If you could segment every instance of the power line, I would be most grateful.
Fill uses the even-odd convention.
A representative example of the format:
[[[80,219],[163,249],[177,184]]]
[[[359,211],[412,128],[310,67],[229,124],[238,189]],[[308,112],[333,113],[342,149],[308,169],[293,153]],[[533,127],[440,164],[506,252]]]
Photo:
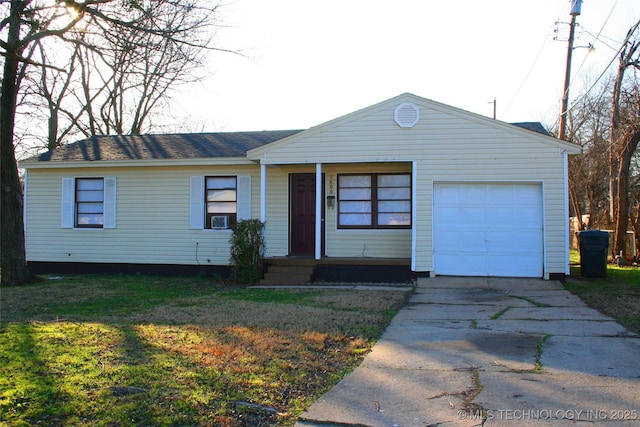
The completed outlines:
[[[621,46],[611,60],[603,70],[587,91],[586,91],[577,99],[573,101],[567,109],[567,114],[577,105],[584,100],[606,74],[613,63],[628,41],[630,36],[628,34],[627,37]],[[594,42],[600,39],[603,31],[618,4],[619,0],[616,0],[607,16],[598,33],[594,38]],[[586,62],[587,56],[585,56],[574,75],[578,75],[580,71]],[[555,122],[556,126],[559,121],[559,117]],[[588,34],[593,36],[590,32],[586,31]],[[605,43],[606,46],[611,47]]]
[[[541,55],[546,45],[549,32],[547,32],[542,43],[538,52],[534,60],[524,78],[520,85],[511,99],[507,105],[507,106],[503,111],[500,116],[503,117],[507,113],[509,109],[512,105],[522,89],[527,82]],[[555,23],[549,28],[552,29],[556,25]],[[561,10],[565,8],[565,6],[562,6]]]
[[[593,90],[596,85],[602,78],[606,74],[613,63],[618,57],[629,41],[632,35],[633,35],[640,25],[640,19],[630,30],[624,40],[620,47],[611,60],[600,75],[584,94],[575,101],[574,101],[569,109],[570,110],[587,97],[588,94]]]
[[[538,53],[531,66],[525,76],[522,82],[511,99],[507,106],[500,115],[502,116],[507,113],[507,112],[517,97],[527,81],[537,62],[541,55],[546,43],[546,36],[545,41],[538,52]]]
[[[611,9],[602,26],[597,34],[594,39],[594,43],[599,40],[600,37],[604,29],[618,4],[619,0],[616,0]],[[585,56],[582,61],[575,74],[578,75],[580,71],[586,62],[586,60],[588,56]]]

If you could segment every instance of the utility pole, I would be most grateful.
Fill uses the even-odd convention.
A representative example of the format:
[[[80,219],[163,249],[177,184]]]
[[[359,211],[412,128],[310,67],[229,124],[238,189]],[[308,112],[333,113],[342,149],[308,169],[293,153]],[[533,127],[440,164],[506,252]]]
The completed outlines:
[[[495,121],[496,117],[496,107],[497,101],[495,96],[493,100],[494,101],[490,101],[487,103],[491,104],[492,102],[493,106],[493,118]]]
[[[566,138],[569,92],[571,69],[572,56],[576,23],[576,16],[580,15],[581,11],[581,6],[582,0],[571,0],[572,4],[571,11],[571,15],[570,30],[569,34],[565,77],[560,120],[560,131],[559,138],[563,140]]]

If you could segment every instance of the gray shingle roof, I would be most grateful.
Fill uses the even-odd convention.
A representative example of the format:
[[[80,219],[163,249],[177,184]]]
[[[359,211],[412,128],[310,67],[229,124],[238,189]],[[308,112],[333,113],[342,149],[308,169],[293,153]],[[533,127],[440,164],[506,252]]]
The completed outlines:
[[[248,150],[279,140],[297,133],[302,130],[284,130],[278,131],[236,132],[210,133],[168,134],[97,136],[75,142],[28,160],[47,161],[101,161],[134,160],[181,159],[233,157],[244,157]]]

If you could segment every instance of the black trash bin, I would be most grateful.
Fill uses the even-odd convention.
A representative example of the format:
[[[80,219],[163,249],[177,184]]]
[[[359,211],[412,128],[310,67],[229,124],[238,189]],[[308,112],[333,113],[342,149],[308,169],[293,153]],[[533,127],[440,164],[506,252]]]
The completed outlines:
[[[580,249],[581,273],[582,277],[606,277],[607,258],[609,243],[609,232],[598,230],[585,230],[578,233]]]

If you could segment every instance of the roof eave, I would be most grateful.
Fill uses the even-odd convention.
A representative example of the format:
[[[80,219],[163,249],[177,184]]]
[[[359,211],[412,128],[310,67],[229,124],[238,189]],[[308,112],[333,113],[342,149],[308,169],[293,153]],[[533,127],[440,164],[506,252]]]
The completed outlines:
[[[582,153],[582,147],[575,143],[560,139],[550,135],[545,135],[535,131],[519,127],[519,126],[503,122],[502,124],[512,127],[515,131],[526,134],[528,137],[532,137],[537,139],[544,143],[554,145],[561,149],[565,151],[570,155],[576,155]]]

